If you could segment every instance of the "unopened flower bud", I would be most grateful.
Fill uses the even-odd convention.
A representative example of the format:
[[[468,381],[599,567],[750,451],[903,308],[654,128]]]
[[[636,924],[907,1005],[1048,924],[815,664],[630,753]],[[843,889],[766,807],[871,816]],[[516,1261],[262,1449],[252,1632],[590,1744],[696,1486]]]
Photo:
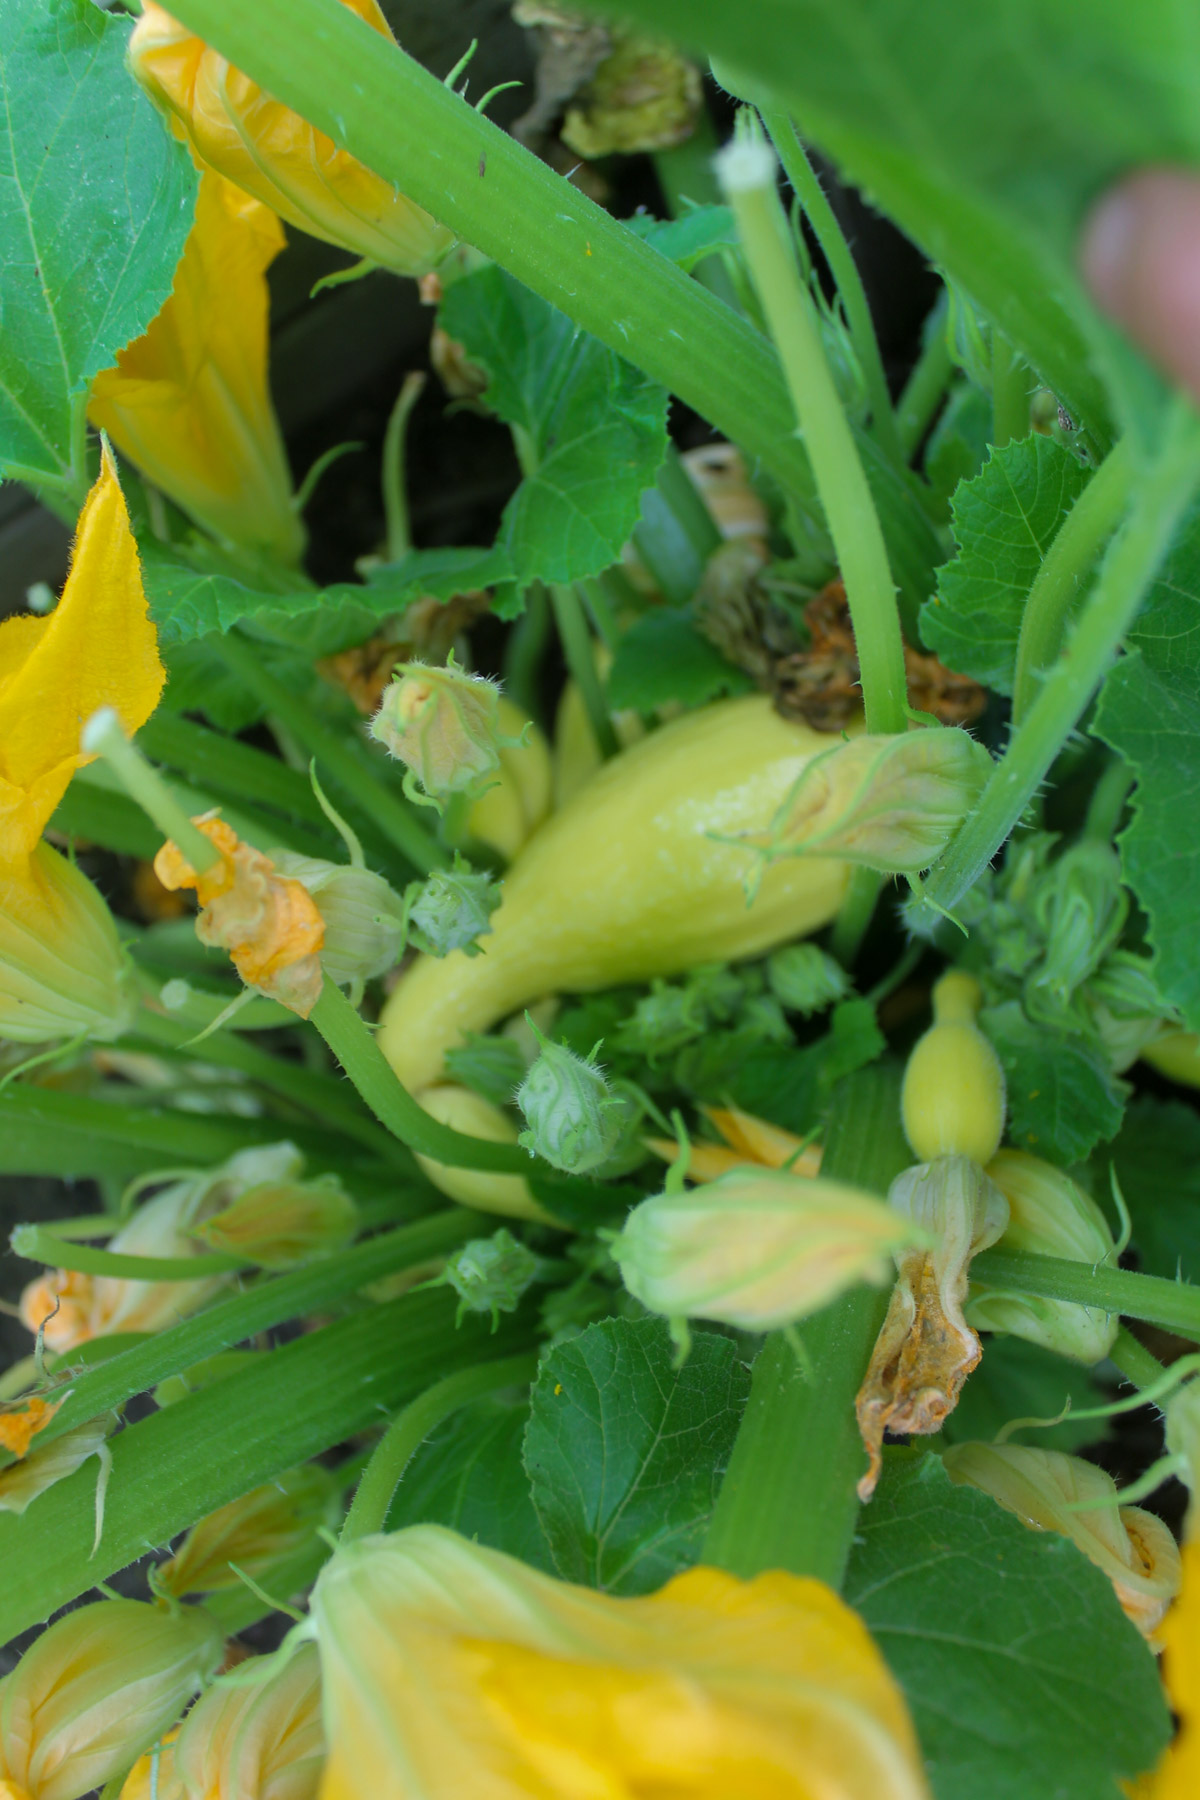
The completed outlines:
[[[359,1226],[358,1208],[333,1176],[329,1175],[310,1181],[267,1181],[248,1188],[226,1207],[197,1226],[194,1233],[217,1251],[243,1256],[264,1268],[283,1268],[340,1249],[351,1241]]]
[[[1197,1498],[1200,1493],[1200,1380],[1192,1379],[1180,1387],[1164,1402],[1166,1448],[1179,1462],[1181,1477],[1189,1487],[1191,1496],[1187,1524],[1187,1535],[1195,1541],[1198,1513]]]
[[[499,765],[495,781],[471,806],[464,826],[468,837],[496,850],[509,863],[550,812],[553,795],[553,772],[550,747],[537,726],[511,701],[501,694],[497,715],[502,733]]]
[[[271,862],[281,877],[298,880],[315,901],[325,928],[318,955],[323,972],[340,987],[371,978],[391,970],[402,956],[405,943],[404,902],[383,877],[359,866],[342,865],[282,850],[271,851]]]
[[[482,948],[477,940],[491,931],[490,918],[502,900],[500,885],[488,871],[475,871],[457,855],[452,869],[436,869],[424,883],[410,890],[408,917],[410,933],[419,950],[440,957],[460,948],[469,956],[479,954]]]
[[[987,1174],[1009,1202],[1009,1221],[997,1244],[1001,1250],[1029,1252],[1079,1261],[1091,1267],[1104,1262],[1115,1250],[1111,1233],[1100,1207],[1063,1171],[1021,1150],[1000,1150],[987,1166]],[[1119,1318],[1096,1309],[973,1285],[966,1315],[974,1328],[1014,1335],[1091,1366],[1108,1355],[1119,1329]]]
[[[184,1795],[198,1800],[317,1800],[325,1759],[319,1660],[316,1645],[303,1644],[264,1677],[253,1663],[240,1665],[246,1680],[214,1685],[188,1714],[173,1750],[172,1765]]]
[[[1159,1038],[1173,1017],[1171,1008],[1160,989],[1149,958],[1119,948],[1111,952],[1087,984],[1086,997],[1094,1025],[1114,1073],[1121,1074]]]
[[[1096,969],[1121,932],[1128,912],[1128,898],[1122,886],[1119,857],[1110,844],[1086,839],[1058,856],[1038,882],[1033,901],[1033,914],[1047,941],[1043,963],[1027,985],[1027,1006],[1035,1017],[1038,994],[1043,994],[1060,1009]]]
[[[615,27],[612,51],[600,64],[568,109],[559,135],[577,155],[591,160],[611,154],[667,149],[685,141],[692,133],[703,104],[700,70],[665,41]]]
[[[741,839],[760,851],[767,863],[784,856],[809,855],[836,857],[883,872],[916,875],[936,860],[976,803],[993,766],[986,750],[960,728],[920,729],[894,736],[864,735],[838,745],[808,763],[763,835]]]
[[[501,1312],[514,1312],[525,1293],[536,1278],[540,1264],[538,1256],[504,1227],[488,1238],[473,1239],[461,1247],[444,1265],[439,1281],[452,1287],[459,1299],[456,1324],[468,1313],[490,1314],[495,1330]]]
[[[21,865],[21,877],[0,884],[0,1038],[29,1044],[83,1035],[104,1042],[118,1037],[128,1028],[138,1003],[131,962],[120,943],[111,913],[97,888],[74,864],[41,841]]]
[[[0,1689],[0,1778],[35,1800],[76,1800],[123,1772],[173,1724],[193,1696],[216,1672],[224,1648],[217,1621],[196,1606],[169,1611],[122,1598],[87,1605],[56,1621],[34,1642]]]
[[[851,985],[842,966],[818,946],[808,943],[792,944],[773,953],[766,962],[767,978],[772,992],[786,1009],[808,1018],[847,996]]]
[[[501,732],[499,718],[500,690],[495,682],[457,667],[452,654],[446,667],[407,662],[399,666],[368,731],[407,767],[403,788],[412,800],[441,808],[453,794],[479,795],[500,766]]]
[[[691,1190],[654,1195],[633,1209],[611,1250],[629,1291],[649,1309],[673,1319],[706,1318],[754,1331],[767,1331],[809,1315],[858,1282],[882,1283],[891,1272],[891,1254],[917,1236],[912,1222],[872,1195],[831,1180],[809,1179],[776,1170],[742,1167]]]
[[[902,1092],[902,1114],[905,1133],[916,1157],[926,1163],[944,1156],[965,1156],[985,1166],[999,1147],[1005,1121],[1005,1082],[999,1058],[974,1021],[983,997],[977,980],[961,971],[951,971],[936,984],[932,996],[934,1023],[913,1048],[906,1067]]]
[[[155,1586],[162,1592],[176,1597],[239,1587],[238,1568],[255,1579],[265,1576],[271,1565],[299,1551],[315,1538],[319,1526],[331,1524],[336,1502],[336,1485],[329,1471],[311,1463],[288,1472],[213,1512],[192,1527],[173,1556],[156,1571]]]
[[[1110,1579],[1124,1612],[1145,1636],[1150,1637],[1181,1588],[1181,1555],[1168,1528],[1155,1516],[1135,1506],[1122,1507],[1114,1481],[1106,1471],[1077,1457],[1034,1447],[971,1442],[949,1447],[944,1453],[944,1463],[951,1480],[987,1493],[1031,1528],[1058,1532],[1068,1538]]]
[[[517,1142],[558,1169],[575,1174],[591,1172],[607,1162],[621,1140],[622,1122],[620,1100],[612,1091],[602,1070],[593,1060],[596,1050],[586,1059],[538,1034],[541,1050],[516,1095],[516,1102],[529,1127],[519,1135]]]
[[[859,1498],[869,1500],[879,1477],[884,1431],[918,1435],[936,1434],[957,1404],[963,1384],[982,1356],[980,1341],[964,1317],[971,1258],[999,1240],[1008,1218],[1008,1202],[976,1162],[959,1154],[907,1169],[891,1184],[889,1204],[920,1228],[926,1248],[903,1249],[897,1256],[898,1279],[856,1403],[856,1412],[870,1467],[858,1485]]]

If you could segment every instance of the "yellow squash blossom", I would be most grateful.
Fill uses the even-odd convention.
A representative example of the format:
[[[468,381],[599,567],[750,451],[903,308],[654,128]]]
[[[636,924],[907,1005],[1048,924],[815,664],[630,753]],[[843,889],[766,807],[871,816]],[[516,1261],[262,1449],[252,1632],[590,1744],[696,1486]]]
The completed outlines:
[[[678,1576],[652,1597],[617,1598],[563,1583],[439,1527],[426,1525],[360,1541],[338,1552],[318,1581],[312,1602],[323,1678],[328,1756],[320,1800],[401,1800],[416,1794],[435,1800],[611,1800],[635,1794],[702,1800],[916,1800],[927,1794],[914,1733],[902,1698],[861,1620],[828,1588],[817,1581],[772,1571],[747,1582],[705,1566]]]
[[[1181,1596],[1169,1613],[1160,1633],[1163,1650],[1163,1670],[1170,1704],[1179,1721],[1179,1731],[1154,1773],[1141,1781],[1135,1790],[1137,1800],[1193,1800],[1200,1791],[1200,1538],[1193,1536],[1182,1550],[1183,1579]]]
[[[201,907],[195,930],[202,942],[227,949],[242,981],[307,1019],[321,993],[323,974],[318,954],[325,937],[325,924],[314,900],[299,878],[279,875],[269,857],[241,841],[227,824],[212,815],[193,820],[221,853],[220,861],[199,874],[171,841],[155,856],[154,871],[166,889],[194,888]]]
[[[130,63],[135,76],[171,118],[198,158],[299,228],[401,274],[418,276],[430,270],[453,244],[453,234],[324,134],[270,96],[151,0],[147,0],[130,42]],[[363,23],[392,43],[392,36],[377,0],[341,0]]]
[[[32,1440],[50,1421],[57,1409],[57,1405],[50,1404],[40,1397],[32,1396],[20,1402],[15,1408],[0,1412],[0,1447],[19,1458],[27,1456]]]
[[[116,365],[95,377],[89,409],[90,418],[151,481],[217,537],[270,554],[287,564],[297,562],[304,548],[304,532],[293,509],[290,473],[267,381],[269,297],[265,272],[286,242],[275,213],[215,173],[206,170],[200,184],[194,222],[168,299],[143,336],[119,353]]]
[[[697,1183],[712,1181],[732,1170],[755,1166],[783,1170],[812,1179],[819,1174],[823,1148],[738,1108],[705,1107],[705,1115],[725,1142],[721,1144],[698,1142],[691,1144],[686,1177]],[[649,1147],[663,1159],[674,1164],[680,1153],[678,1143],[665,1139],[649,1139]]]
[[[91,760],[79,747],[80,725],[100,706],[112,706],[132,734],[153,712],[165,680],[141,580],[137,551],[112,457],[104,450],[101,472],[81,511],[69,576],[57,606],[47,617],[19,616],[0,624],[0,1037],[31,1042],[86,1032],[93,1037],[114,1038],[125,1027],[134,1005],[127,960],[100,894],[73,865],[40,840],[76,769]]]

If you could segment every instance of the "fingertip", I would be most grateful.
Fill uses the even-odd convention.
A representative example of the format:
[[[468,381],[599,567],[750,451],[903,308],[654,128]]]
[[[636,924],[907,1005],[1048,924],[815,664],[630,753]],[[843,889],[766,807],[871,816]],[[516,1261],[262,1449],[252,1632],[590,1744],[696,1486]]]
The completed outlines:
[[[1098,306],[1123,327],[1155,364],[1200,397],[1200,173],[1167,168],[1137,172],[1102,196],[1086,220],[1078,252],[1082,276]]]

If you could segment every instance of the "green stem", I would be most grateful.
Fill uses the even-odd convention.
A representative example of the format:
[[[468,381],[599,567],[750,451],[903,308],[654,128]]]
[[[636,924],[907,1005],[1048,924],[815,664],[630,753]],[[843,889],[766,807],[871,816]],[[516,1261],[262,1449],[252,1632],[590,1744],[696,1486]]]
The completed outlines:
[[[234,674],[268,711],[277,715],[316,760],[321,771],[325,771],[367,811],[392,845],[423,875],[448,863],[449,855],[421,825],[404,802],[396,797],[337,736],[315,718],[304,696],[295,693],[263,666],[251,643],[235,631],[214,639],[216,649]]]
[[[42,1445],[138,1393],[146,1392],[165,1378],[290,1319],[327,1311],[382,1278],[444,1258],[469,1238],[489,1228],[488,1217],[454,1205],[433,1216],[376,1237],[291,1272],[259,1280],[246,1290],[218,1301],[194,1317],[160,1331],[74,1378],[69,1395],[39,1437]]]
[[[1134,772],[1119,756],[1113,756],[1100,776],[1088,805],[1083,834],[1088,838],[1106,844],[1110,843],[1118,830],[1124,808],[1135,782]]]
[[[897,428],[906,459],[915,453],[950,383],[954,368],[946,333],[948,295],[944,288],[925,325],[923,346],[918,360],[898,400],[896,410]]]
[[[868,732],[898,733],[907,729],[905,664],[895,589],[883,536],[861,460],[824,353],[814,302],[800,275],[774,179],[775,157],[748,134],[722,157],[726,192],[734,213],[746,258],[783,366],[786,383],[812,461],[821,500],[848,599],[858,655]]]
[[[1137,473],[1134,455],[1128,440],[1122,439],[1115,445],[1074,504],[1055,537],[1032,584],[1022,616],[1016,659],[1013,708],[1013,726],[1020,726],[1035,701],[1044,671],[1051,666],[1061,649],[1069,615],[1101,549],[1117,525],[1128,504]]]
[[[245,1257],[215,1252],[188,1257],[162,1258],[100,1250],[86,1244],[60,1237],[37,1225],[23,1224],[14,1227],[10,1239],[13,1253],[29,1261],[105,1277],[153,1282],[202,1281],[213,1275],[240,1271],[253,1266],[252,1260]]]
[[[306,1068],[286,1058],[264,1052],[232,1032],[215,1031],[196,1046],[193,1054],[207,1063],[235,1069],[266,1090],[282,1097],[357,1141],[386,1164],[406,1166],[407,1161],[392,1135],[382,1130],[353,1104],[348,1105],[343,1084],[332,1076]],[[187,1055],[195,1030],[144,1008],[133,1026],[133,1038],[145,1040],[155,1048]]]
[[[846,969],[853,968],[875,911],[884,878],[874,870],[856,866],[852,869],[844,900],[831,930],[830,951]]]
[[[853,1404],[887,1305],[887,1291],[860,1285],[798,1328],[812,1373],[802,1374],[792,1347],[780,1332],[771,1334],[755,1363],[751,1393],[705,1543],[703,1560],[745,1577],[775,1567],[840,1585],[859,1512],[855,1485],[866,1464]],[[822,1173],[882,1194],[910,1159],[899,1125],[899,1069],[879,1064],[845,1080],[836,1092]]]
[[[126,735],[115,710],[107,707],[85,723],[81,742],[84,749],[102,756],[132,798],[166,837],[175,843],[197,874],[203,873],[221,860],[221,851],[192,821],[169,786]]]
[[[866,292],[852,252],[788,112],[780,106],[760,107],[762,119],[832,273],[845,313],[850,335],[866,384],[874,432],[885,453],[896,465],[906,462]]]
[[[366,1104],[383,1125],[416,1153],[450,1166],[528,1175],[536,1165],[521,1147],[468,1137],[433,1119],[404,1088],[389,1065],[375,1039],[345,995],[328,978],[310,1018]]]
[[[598,637],[608,651],[615,654],[622,635],[609,595],[596,577],[578,584],[578,590],[583,600],[589,617]]]
[[[971,1264],[971,1278],[992,1289],[1022,1293],[1073,1303],[1146,1321],[1200,1344],[1200,1289],[1158,1277],[1032,1253],[989,1250],[976,1257]]]
[[[382,455],[381,482],[386,524],[386,555],[389,562],[399,561],[411,551],[412,543],[406,485],[405,444],[409,418],[426,384],[427,376],[418,371],[406,375],[387,424]]]
[[[1165,1371],[1164,1366],[1153,1355],[1125,1326],[1121,1326],[1109,1352],[1109,1357],[1130,1384],[1139,1388],[1148,1388],[1161,1379]]]
[[[568,668],[580,692],[592,731],[602,757],[606,760],[616,754],[619,747],[605,700],[603,688],[597,671],[592,639],[580,599],[574,588],[555,584],[550,587],[551,602],[560,639]]]
[[[1028,366],[1000,333],[994,331],[992,341],[993,419],[993,446],[998,450],[1014,439],[1022,439],[1030,433],[1030,406],[1032,379]]]
[[[1066,650],[1046,676],[1035,701],[989,781],[977,807],[923,887],[921,901],[910,911],[909,920],[920,931],[931,931],[973,885],[1012,831],[1090,701],[1137,613],[1200,478],[1200,420],[1179,410],[1165,431],[1166,441],[1155,464],[1147,471],[1135,491],[1126,526],[1109,546],[1096,584]]]
[[[431,74],[334,0],[203,0],[179,0],[172,13],[273,95],[295,110],[581,326],[664,385],[773,473],[820,532],[812,471],[780,382],[778,362],[763,334],[445,87]],[[917,498],[892,482],[885,464],[875,473],[888,527],[925,531]]]
[[[395,1491],[412,1457],[435,1428],[467,1404],[501,1388],[529,1383],[537,1372],[537,1355],[524,1354],[487,1363],[450,1375],[430,1388],[401,1411],[388,1427],[363,1474],[340,1534],[343,1545],[383,1530]]]

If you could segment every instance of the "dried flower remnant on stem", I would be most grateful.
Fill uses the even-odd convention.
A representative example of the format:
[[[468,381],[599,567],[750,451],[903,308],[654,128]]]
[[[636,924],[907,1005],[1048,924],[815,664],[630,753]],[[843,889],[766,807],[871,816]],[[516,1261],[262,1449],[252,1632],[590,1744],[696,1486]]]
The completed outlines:
[[[870,1466],[857,1488],[861,1500],[869,1500],[879,1479],[884,1432],[932,1436],[955,1408],[965,1380],[981,1359],[982,1344],[964,1317],[971,1258],[998,1240],[1008,1220],[1008,1202],[979,1166],[964,1156],[950,1156],[904,1171],[890,1187],[889,1204],[923,1230],[928,1247],[901,1250],[897,1256],[898,1280],[856,1401],[857,1418]]]
[[[165,844],[155,859],[154,870],[167,889],[193,888],[202,907],[195,924],[201,942],[226,949],[243,981],[307,1019],[321,993],[323,974],[318,953],[324,941],[325,925],[318,907],[300,880],[278,874],[270,858],[242,842],[228,825],[210,813],[192,821],[219,850],[221,859],[208,870],[197,872],[172,841]]]

